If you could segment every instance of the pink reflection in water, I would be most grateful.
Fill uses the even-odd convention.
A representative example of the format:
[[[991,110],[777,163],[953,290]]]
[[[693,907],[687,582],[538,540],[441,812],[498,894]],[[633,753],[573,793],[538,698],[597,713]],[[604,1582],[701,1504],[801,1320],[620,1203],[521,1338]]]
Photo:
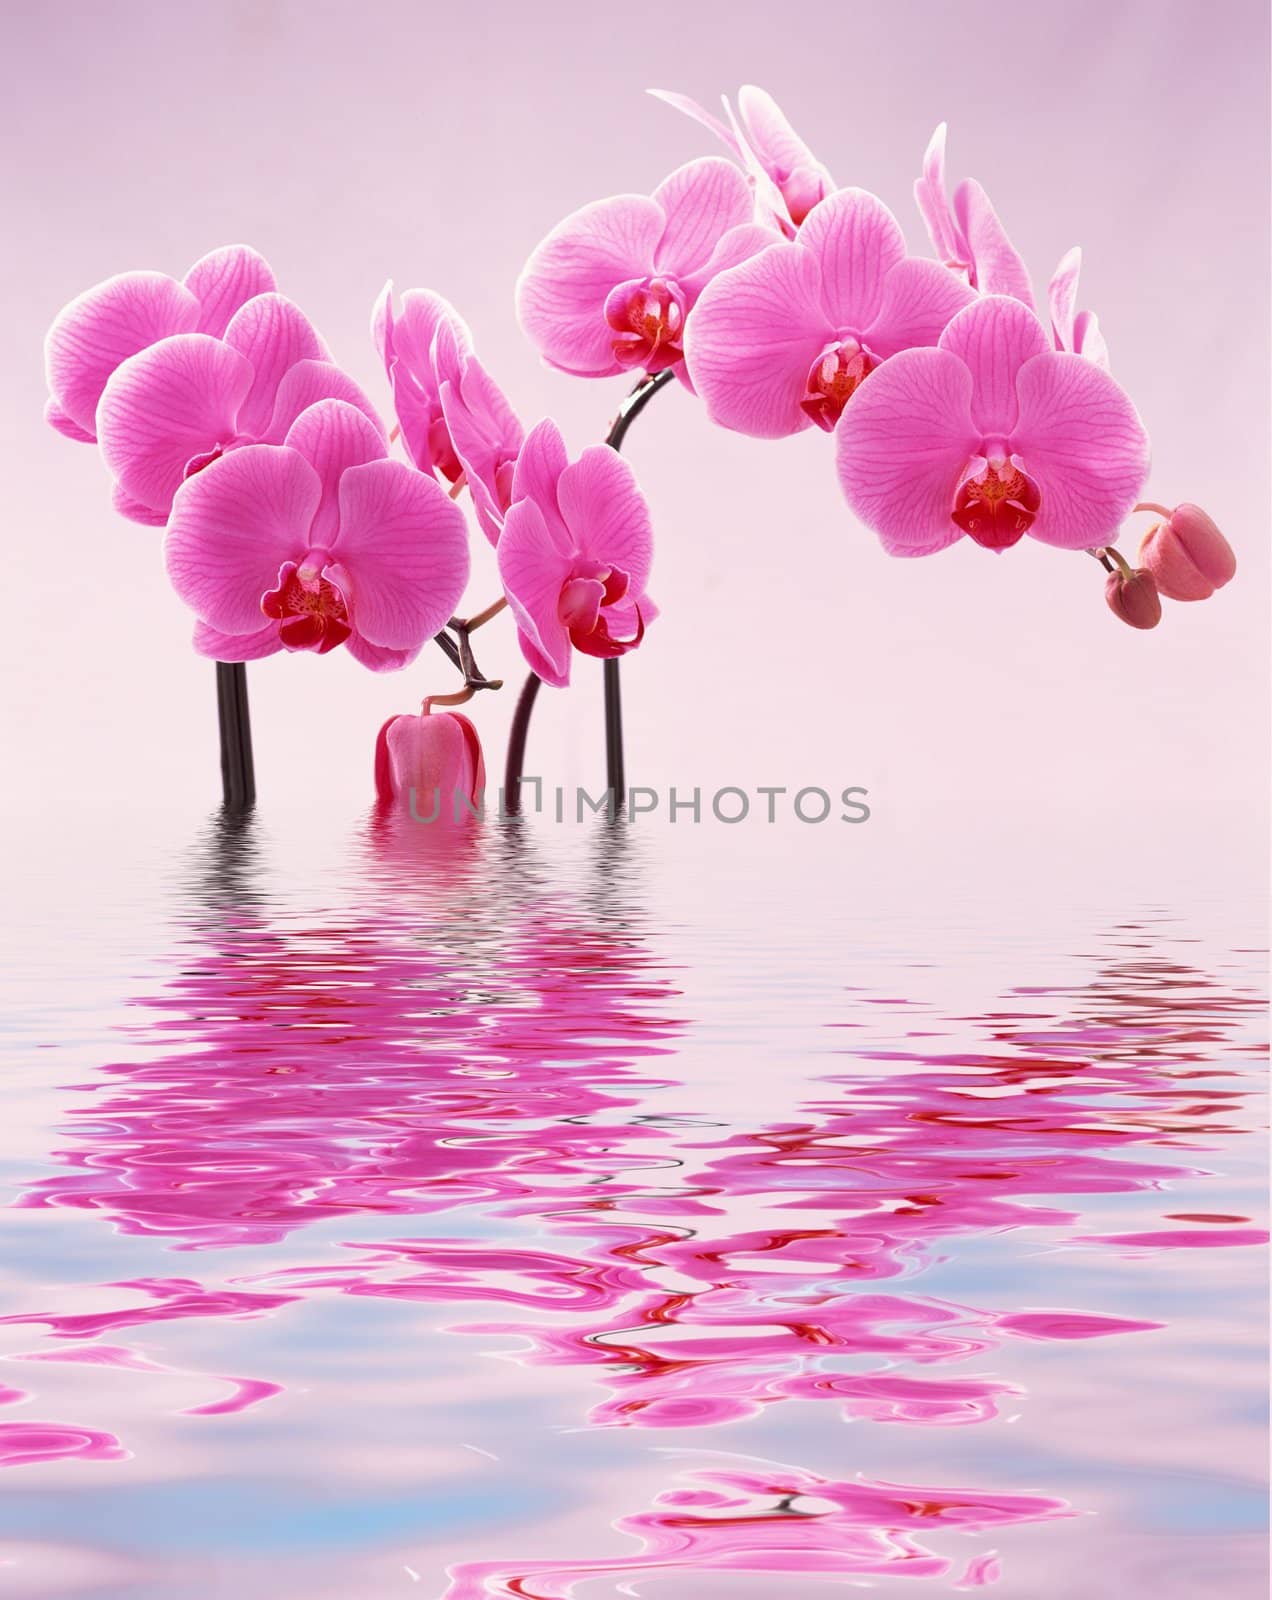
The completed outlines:
[[[602,1392],[585,1416],[589,1427],[673,1429],[738,1423],[789,1401],[891,1428],[984,1426],[1021,1390],[989,1370],[929,1371],[991,1357],[1006,1339],[1069,1341],[1152,1333],[1158,1322],[1075,1307],[961,1305],[914,1291],[915,1279],[967,1239],[1028,1227],[1055,1244],[1118,1251],[1255,1242],[1258,1231],[1179,1213],[1162,1233],[1092,1234],[1052,1197],[1146,1192],[1196,1171],[1191,1158],[1231,1129],[1240,1098],[1209,1060],[1256,1003],[1173,961],[1116,957],[1078,990],[1019,989],[975,1023],[984,1046],[961,1054],[924,1049],[909,1022],[887,1035],[887,1012],[911,1003],[893,995],[873,1014],[855,997],[871,1040],[841,1050],[852,1064],[775,1125],[711,1124],[713,1106],[664,1126],[634,1108],[663,1082],[641,1066],[670,1054],[682,1024],[668,1013],[677,998],[609,883],[581,901],[460,862],[428,861],[427,892],[391,876],[421,867],[409,839],[395,838],[386,858],[392,892],[377,903],[374,882],[359,916],[308,927],[275,915],[226,869],[188,935],[179,969],[141,1031],[147,1055],[105,1068],[78,1139],[60,1154],[71,1172],[31,1187],[24,1206],[102,1211],[121,1232],[163,1236],[178,1251],[273,1245],[312,1223],[340,1216],[415,1217],[448,1211],[534,1223],[555,1245],[481,1236],[350,1242],[345,1258],[229,1279],[141,1278],[106,1286],[119,1304],[91,1313],[32,1310],[0,1321],[44,1325],[55,1339],[82,1340],[185,1318],[285,1316],[289,1305],[324,1294],[509,1308],[509,1317],[456,1324],[456,1332],[514,1342],[516,1360],[589,1371]],[[641,1541],[639,1553],[604,1562],[545,1559],[454,1565],[450,1597],[559,1595],[589,1576],[669,1571],[887,1572],[981,1588],[999,1575],[998,1557],[982,1551],[959,1572],[921,1542],[927,1530],[1058,1518],[1062,1502],[1038,1495],[828,1481],[792,1468],[701,1473],[615,1526]],[[280,1391],[275,1379],[205,1376],[232,1388],[191,1415],[240,1411]],[[76,1345],[60,1358],[171,1373],[127,1346]],[[735,1227],[730,1217],[748,1200],[790,1216],[789,1225]],[[59,1451],[110,1460],[111,1436],[61,1429],[89,1443]],[[29,1433],[21,1464],[56,1446],[57,1427]]]
[[[925,1548],[923,1536],[952,1528],[968,1531],[1070,1515],[1063,1503],[1037,1495],[1007,1494],[829,1479],[792,1467],[759,1463],[763,1470],[703,1470],[685,1476],[688,1485],[659,1493],[652,1510],[617,1521],[616,1529],[641,1541],[639,1553],[611,1561],[599,1560],[564,1565],[546,1560],[519,1564],[514,1570],[496,1562],[474,1562],[455,1569],[444,1600],[477,1600],[490,1595],[549,1600],[570,1595],[576,1583],[595,1576],[727,1572],[841,1575],[873,1574],[944,1579],[955,1564]],[[983,1557],[964,1570],[962,1585],[982,1586],[997,1574],[991,1557]]]

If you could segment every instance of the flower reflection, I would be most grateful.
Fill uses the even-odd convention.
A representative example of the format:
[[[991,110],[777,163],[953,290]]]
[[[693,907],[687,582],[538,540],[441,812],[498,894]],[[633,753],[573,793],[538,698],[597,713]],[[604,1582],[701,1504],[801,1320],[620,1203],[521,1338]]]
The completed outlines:
[[[756,1125],[742,1106],[657,1110],[660,1090],[680,1083],[672,1053],[695,1048],[670,974],[654,956],[625,831],[598,827],[592,875],[582,891],[554,880],[522,826],[474,831],[450,858],[376,817],[351,911],[302,920],[275,904],[250,824],[215,831],[167,988],[143,1001],[142,1050],[107,1068],[61,1157],[69,1171],[30,1188],[25,1206],[100,1211],[123,1233],[154,1236],[210,1262],[225,1248],[274,1246],[318,1222],[360,1219],[359,1240],[330,1245],[308,1266],[263,1249],[260,1271],[137,1278],[107,1286],[109,1305],[89,1312],[25,1311],[3,1321],[43,1326],[58,1343],[17,1359],[93,1362],[162,1374],[178,1372],[104,1339],[178,1319],[286,1317],[295,1303],[330,1295],[459,1307],[451,1330],[524,1366],[564,1367],[597,1384],[585,1419],[590,1430],[734,1430],[773,1406],[886,1430],[991,1427],[1030,1400],[1000,1366],[1011,1343],[1151,1338],[1159,1323],[1120,1306],[969,1305],[924,1290],[923,1275],[971,1242],[1027,1228],[1046,1250],[1140,1253],[1178,1246],[1222,1248],[1264,1237],[1240,1214],[1163,1209],[1160,1228],[1099,1232],[1084,1209],[1095,1196],[1147,1194],[1197,1173],[1200,1154],[1237,1129],[1242,1087],[1216,1059],[1235,1057],[1256,1001],[1157,950],[1151,932],[1114,929],[1089,981],[1065,989],[1016,988],[984,1016],[958,1019],[974,1041],[956,1052],[891,1015],[910,1001],[855,994],[834,1073],[803,1089],[785,1118]],[[1031,1490],[846,1481],[699,1449],[645,1511],[616,1522],[640,1547],[604,1560],[571,1559],[550,1544],[522,1561],[453,1561],[448,1600],[494,1595],[558,1596],[590,1577],[735,1571],[914,1576],[972,1589],[995,1581],[1000,1558],[983,1548],[952,1564],[927,1538],[954,1524],[971,1533],[1066,1515],[1061,1499]],[[49,1423],[18,1435],[5,1423],[18,1465],[67,1453],[113,1461],[119,1440]],[[278,1393],[277,1377],[206,1376],[225,1385],[190,1414],[242,1411]],[[450,1215],[443,1235],[394,1236],[404,1219]],[[368,1243],[366,1219],[377,1217],[390,1235]]]

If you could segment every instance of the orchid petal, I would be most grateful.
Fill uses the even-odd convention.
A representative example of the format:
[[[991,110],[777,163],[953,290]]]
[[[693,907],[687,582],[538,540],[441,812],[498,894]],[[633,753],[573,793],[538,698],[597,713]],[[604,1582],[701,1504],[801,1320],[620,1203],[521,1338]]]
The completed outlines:
[[[962,536],[951,515],[956,489],[965,465],[976,449],[979,438],[971,417],[972,376],[962,361],[941,348],[905,350],[878,368],[850,399],[836,428],[837,466],[841,488],[856,515],[880,536],[889,554],[908,556],[934,553]]]
[[[273,416],[277,392],[288,369],[301,360],[330,360],[324,344],[302,311],[284,296],[271,292],[254,297],[236,312],[225,331],[225,342],[251,362],[254,375],[251,391],[238,416],[239,433],[256,439],[264,436]]]
[[[615,286],[631,279],[648,277],[654,270],[654,255],[667,221],[661,207],[646,196],[626,195],[589,204],[562,221],[532,253],[516,286],[517,315],[523,330],[549,364],[581,376],[604,376],[624,371],[613,355],[612,332],[604,318],[605,301]]]
[[[500,389],[474,356],[469,357],[458,380],[442,382],[441,397],[443,416],[457,456],[462,465],[481,529],[492,544],[497,542],[506,508],[500,494],[500,468],[507,472],[522,447],[525,432]]]
[[[1015,428],[1017,416],[1016,376],[1028,360],[1051,349],[1050,339],[1035,315],[1017,299],[999,295],[980,297],[952,319],[939,341],[941,348],[957,356],[970,369],[974,384],[972,415],[984,439],[1006,438]]]
[[[652,200],[665,213],[665,224],[655,250],[656,270],[678,278],[705,267],[722,235],[734,228],[752,222],[753,199],[745,178],[731,162],[718,157],[703,157],[679,167],[654,190]]]
[[[156,511],[127,495],[118,484],[113,484],[111,492],[112,505],[116,512],[128,519],[143,525],[163,527],[167,521],[167,511]]]
[[[275,653],[283,648],[280,636],[280,623],[272,620],[255,632],[239,634],[229,634],[218,631],[201,620],[196,620],[193,641],[194,650],[203,657],[224,662],[243,662],[262,658]]]
[[[1107,344],[1099,325],[1097,316],[1094,312],[1085,310],[1077,314],[1074,325],[1074,351],[1106,371],[1110,364]]]
[[[1049,283],[1048,296],[1050,318],[1057,349],[1075,351],[1074,330],[1076,311],[1076,300],[1081,264],[1081,249],[1075,246],[1060,261]]]
[[[731,130],[721,121],[690,98],[675,92],[651,89],[647,93],[704,126],[723,142],[735,157],[742,159],[742,151],[739,141]]]
[[[800,230],[799,245],[813,254],[820,264],[822,280],[822,302],[832,328],[858,333],[875,319],[882,304],[886,277],[906,256],[904,236],[892,213],[878,198],[864,190],[850,188],[837,191],[811,209]]]
[[[170,335],[195,331],[201,311],[197,299],[172,277],[156,272],[129,272],[112,278],[79,295],[58,314],[45,339],[45,359],[48,387],[60,413],[91,437],[95,439],[95,415],[100,397],[112,373],[128,358]]]
[[[778,243],[712,280],[690,315],[686,329],[686,364],[713,422],[758,437],[773,438],[795,433],[811,424],[800,406],[811,366],[836,334],[822,307],[820,274],[816,257],[800,243]]]
[[[423,645],[410,649],[396,650],[373,644],[361,636],[355,629],[345,643],[345,647],[350,655],[362,665],[373,671],[382,672],[399,670],[410,664],[417,658]]]
[[[188,333],[165,339],[131,357],[118,368],[105,387],[96,417],[103,458],[126,495],[156,511],[167,511],[192,459],[234,442],[236,432],[235,420],[252,384],[252,365],[231,346],[202,334]]]
[[[1016,376],[1020,413],[1011,444],[1040,488],[1043,501],[1029,533],[1046,543],[1066,549],[1081,549],[1108,542],[1139,497],[1149,466],[1149,440],[1132,402],[1115,380],[1092,362],[1077,354],[1048,352],[1029,361]]]
[[[298,362],[288,370],[278,388],[273,415],[260,442],[282,443],[295,420],[312,405],[324,400],[342,401],[357,408],[387,443],[384,425],[365,393],[346,373],[329,362],[306,359]]]
[[[513,480],[512,503],[528,497],[538,505],[554,544],[566,554],[572,550],[571,537],[560,514],[557,496],[558,482],[569,461],[563,438],[555,422],[546,417],[536,425],[526,437],[518,457]]]
[[[497,549],[499,575],[518,627],[522,650],[534,671],[547,683],[560,687],[568,685],[571,653],[568,634],[559,617],[560,594],[570,570],[570,554],[561,550],[535,500],[523,499],[514,503],[507,516]]]
[[[775,242],[774,231],[751,221],[731,229],[720,238],[705,265],[678,280],[692,308],[707,284],[721,273],[752,258]],[[683,363],[679,371],[683,376]]]
[[[347,468],[339,479],[339,532],[331,548],[352,579],[352,591],[345,593],[357,631],[371,643],[396,650],[413,649],[437,633],[454,612],[467,582],[469,569],[467,530],[463,514],[434,480],[397,461],[380,459]]]
[[[265,259],[248,246],[236,245],[214,250],[197,261],[185,276],[184,285],[200,303],[201,313],[197,330],[221,338],[235,313],[249,300],[277,288],[274,274]]]
[[[165,544],[166,568],[176,591],[197,616],[219,632],[238,636],[259,633],[262,621],[261,596],[274,587],[283,563],[303,560],[309,541],[309,527],[320,500],[322,484],[316,472],[299,452],[272,445],[250,445],[225,455],[184,483],[173,504]]]
[[[629,463],[608,445],[591,446],[561,474],[557,495],[563,519],[574,537],[574,546],[581,556],[625,571],[632,593],[639,594],[648,582],[653,550],[653,533],[648,505]]]
[[[829,172],[796,133],[773,98],[765,90],[745,84],[738,92],[738,111],[746,143],[754,153],[769,179],[777,189],[790,220],[799,227],[814,206],[835,188],[834,182]]]
[[[974,284],[982,293],[1010,295],[1034,310],[1034,296],[1028,272],[1021,257],[1012,245],[987,195],[978,182],[968,179],[958,186],[954,199],[954,211],[966,243],[975,275]]]
[[[921,178],[915,182],[914,191],[916,201],[938,259],[947,267],[967,264],[967,248],[957,229],[947,192],[945,178],[945,152],[947,125],[943,122],[937,126],[925,153]]]
[[[936,344],[951,319],[976,298],[973,290],[950,270],[930,260],[912,257],[900,262],[885,278],[882,302],[875,319],[862,330],[867,344],[876,355],[885,359],[905,348]]]
[[[311,406],[298,417],[286,435],[285,445],[301,454],[315,470],[322,484],[322,499],[310,525],[309,545],[326,549],[335,541],[339,524],[338,488],[343,474],[348,468],[387,457],[383,436],[358,409],[338,399],[325,399]]]
[[[46,402],[44,412],[45,421],[64,436],[77,442],[95,443],[95,435],[92,431],[82,428],[69,417],[51,397]]]

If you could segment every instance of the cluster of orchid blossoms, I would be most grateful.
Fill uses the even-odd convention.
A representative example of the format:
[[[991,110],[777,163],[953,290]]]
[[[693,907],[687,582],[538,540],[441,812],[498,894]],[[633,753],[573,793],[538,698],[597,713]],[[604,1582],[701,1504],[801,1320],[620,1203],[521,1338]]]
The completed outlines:
[[[372,671],[403,669],[435,638],[463,676],[463,687],[385,725],[376,747],[376,790],[387,801],[416,788],[477,794],[485,769],[474,724],[448,707],[499,684],[476,669],[470,634],[507,607],[532,674],[515,717],[508,780],[516,782],[534,690],[569,684],[575,652],[605,660],[617,703],[617,659],[639,645],[657,612],[647,593],[653,546],[649,507],[618,448],[629,421],[674,376],[720,426],[769,440],[815,426],[833,435],[838,478],[849,507],[894,556],[931,555],[964,538],[1001,553],[1028,535],[1058,549],[1088,551],[1104,565],[1109,608],[1137,629],[1160,621],[1161,599],[1203,600],[1233,576],[1236,560],[1214,522],[1196,506],[1141,504],[1149,442],[1133,404],[1112,376],[1096,316],[1077,307],[1079,251],[1060,261],[1040,316],[1028,273],[982,188],[972,179],[946,191],[943,125],[931,141],[914,191],[936,258],[911,256],[893,213],[865,189],[838,187],[764,91],[746,86],[721,121],[680,95],[657,96],[712,130],[729,154],[690,160],[649,193],[598,200],[563,220],[532,253],[515,290],[520,324],[549,366],[578,377],[638,379],[607,439],[573,459],[551,419],[526,430],[475,353],[469,329],[453,307],[432,291],[383,292],[371,319],[397,419],[391,432],[254,250],[228,246],[201,259],[182,279],[131,271],[88,290],[60,313],[46,340],[50,424],[73,439],[96,443],[111,474],[115,509],[131,520],[164,528],[165,564],[177,593],[195,615],[195,650],[221,663],[244,663],[282,650],[327,653],[342,646]],[[454,616],[469,577],[468,526],[457,499],[465,490],[479,530],[494,547],[503,595],[474,617]],[[1112,544],[1130,512],[1154,514],[1133,566]]]

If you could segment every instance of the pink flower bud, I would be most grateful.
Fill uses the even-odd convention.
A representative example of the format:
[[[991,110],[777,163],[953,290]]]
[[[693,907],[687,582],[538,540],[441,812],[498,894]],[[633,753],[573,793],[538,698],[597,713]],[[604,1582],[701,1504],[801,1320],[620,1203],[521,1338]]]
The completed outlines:
[[[456,713],[430,710],[427,700],[421,714],[393,716],[380,730],[376,745],[374,778],[379,802],[409,804],[414,818],[422,822],[461,819],[480,806],[485,785],[485,767],[478,734],[470,719]]]
[[[1167,521],[1153,525],[1141,543],[1139,557],[1142,566],[1152,573],[1161,594],[1178,601],[1204,600],[1232,579],[1236,570],[1236,559],[1231,547],[1211,517],[1195,505],[1183,503],[1170,512]]]
[[[1115,615],[1132,627],[1139,629],[1151,629],[1160,622],[1162,613],[1156,582],[1149,571],[1138,568],[1125,572],[1119,571],[1109,574],[1105,588],[1106,601]]]

